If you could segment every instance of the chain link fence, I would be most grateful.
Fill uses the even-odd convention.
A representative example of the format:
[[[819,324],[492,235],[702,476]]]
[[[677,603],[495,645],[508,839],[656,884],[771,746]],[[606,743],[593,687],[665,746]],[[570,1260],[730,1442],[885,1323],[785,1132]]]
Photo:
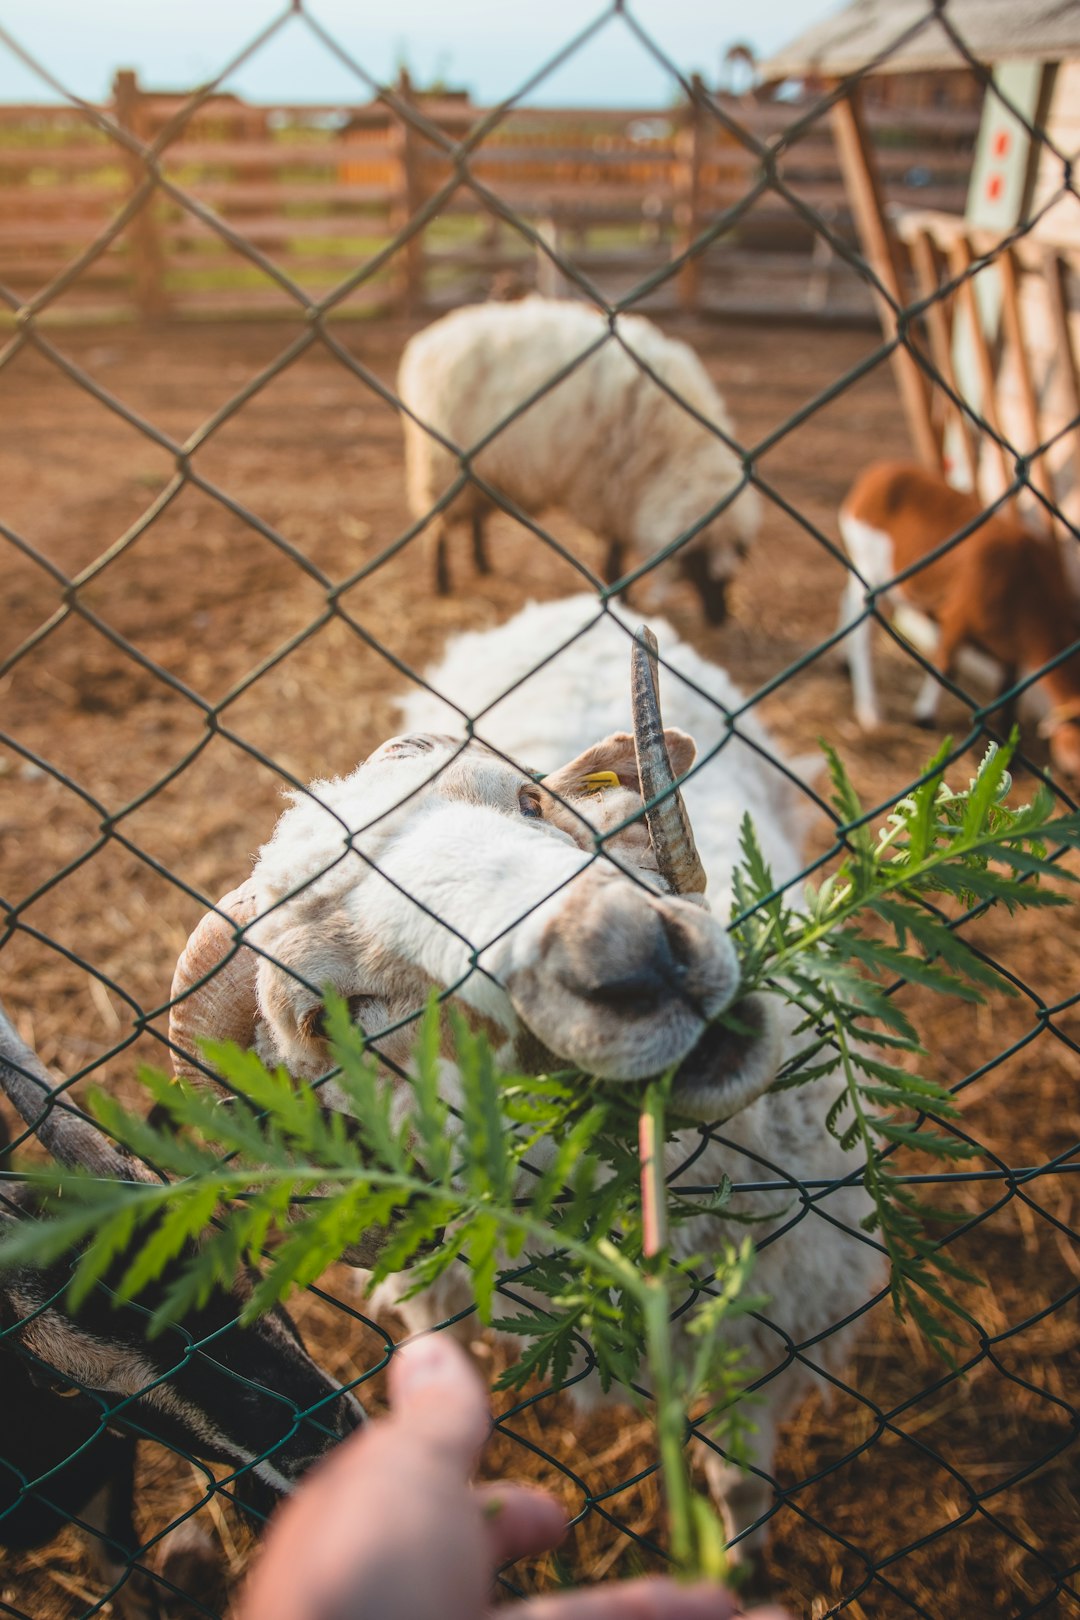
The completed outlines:
[[[948,4],[931,5],[829,84],[779,137],[764,142],[670,60],[628,4],[611,4],[463,134],[449,135],[416,98],[376,84],[361,56],[296,0],[145,142],[71,94],[1,29],[0,42],[112,144],[136,182],[108,227],[31,298],[0,288],[11,331],[0,358],[19,404],[4,435],[13,459],[12,515],[0,525],[13,585],[0,688],[5,694],[3,995],[22,1032],[75,1096],[90,1077],[129,1097],[136,1058],[168,1062],[169,977],[187,934],[271,831],[275,793],[352,764],[395,730],[393,696],[417,684],[448,633],[504,620],[525,596],[591,591],[598,609],[663,586],[663,610],[738,681],[755,713],[801,758],[820,732],[837,741],[876,816],[917,780],[925,742],[898,723],[867,740],[850,723],[846,682],[827,664],[847,559],[835,538],[834,507],[854,472],[883,451],[906,451],[891,366],[896,366],[912,441],[982,477],[988,505],[1019,499],[1066,551],[1075,543],[1076,374],[1071,370],[1077,192],[1045,100],[1018,105]],[[913,1157],[909,1177],[951,1212],[940,1242],[988,1285],[965,1299],[981,1329],[950,1369],[877,1296],[858,1311],[857,1352],[793,1418],[778,1456],[768,1569],[771,1588],[803,1614],[945,1618],[964,1606],[1016,1617],[1080,1611],[1075,1378],[1078,1362],[1076,923],[1069,912],[1036,922],[977,911],[961,926],[1020,996],[1006,1007],[940,1009],[898,986],[921,1023],[933,1064],[964,1105],[957,1133],[979,1150],[972,1169],[945,1174]],[[607,319],[618,343],[618,318],[707,259],[765,200],[788,209],[880,303],[884,334],[684,325],[734,411],[741,476],[764,500],[763,532],[737,583],[734,621],[706,635],[665,554],[608,583],[593,535],[528,516],[489,484],[499,554],[517,548],[480,587],[436,597],[421,543],[427,519],[403,518],[395,368],[416,319],[345,324],[352,296],[411,250],[462,190]],[[752,157],[755,173],[742,195],[617,301],[474,168],[511,109],[606,29],[628,29],[697,111]],[[443,176],[387,243],[318,297],[169,172],[168,152],[200,107],[283,29],[307,29],[437,162]],[[1040,177],[1028,208],[1000,229],[919,218],[900,223],[910,259],[864,233],[856,248],[785,179],[784,157],[932,28],[1029,140]],[[576,1416],[565,1395],[540,1387],[499,1410],[491,1470],[528,1474],[561,1491],[575,1528],[558,1568],[505,1571],[506,1592],[660,1566],[665,1550],[646,1418]],[[163,1558],[166,1532],[190,1519],[208,1527],[230,1580],[243,1572],[260,1508],[236,1471],[212,1467],[185,1448],[140,1447],[136,1554],[118,1560],[107,1527],[79,1521],[113,1565],[104,1581],[73,1536],[5,1557],[0,1612],[22,1618],[124,1611],[130,1568],[157,1572],[159,1603],[175,1606],[186,1583]],[[296,328],[64,329],[49,323],[81,276],[164,196],[270,280],[290,305]],[[367,1402],[392,1351],[396,1326],[367,1316],[345,1268],[336,1268],[295,1312],[314,1358]],[[48,1502],[113,1413],[109,1400],[82,1391],[95,1416],[66,1464],[29,1475],[0,1456],[0,1480],[22,1501]],[[1005,263],[1052,286],[1049,327],[1037,332],[1022,302],[987,317],[984,271]],[[950,681],[954,768],[962,778],[993,729],[1002,698],[981,701]],[[882,588],[865,592],[897,692],[931,666],[890,625]],[[801,1220],[829,1193],[763,1160],[750,1192],[797,1192]],[[2,1302],[3,1351],[50,1391],[54,1374],[22,1347],[24,1315]],[[805,798],[833,823],[816,848],[841,849],[848,833],[804,769]],[[1015,396],[995,376],[999,320],[1014,338]],[[785,1360],[822,1368],[822,1337],[786,1345]],[[1050,382],[1022,366],[1026,354],[1059,362]],[[200,1591],[183,1612],[216,1614],[223,1599]],[[187,1332],[186,1361],[212,1351],[213,1337]],[[1021,758],[1025,773],[1047,780],[1038,742]],[[1033,399],[1058,389],[1051,425]],[[482,478],[462,454],[463,484]]]

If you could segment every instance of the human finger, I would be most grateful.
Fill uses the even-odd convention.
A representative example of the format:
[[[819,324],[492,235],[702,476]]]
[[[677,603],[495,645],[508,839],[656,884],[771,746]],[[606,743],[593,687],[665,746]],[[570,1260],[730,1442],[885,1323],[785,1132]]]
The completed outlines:
[[[411,1438],[445,1455],[466,1478],[489,1434],[491,1423],[487,1392],[463,1349],[445,1333],[425,1335],[401,1345],[391,1361],[389,1373],[389,1394],[395,1428],[404,1428]]]
[[[491,1562],[493,1569],[518,1558],[534,1556],[552,1549],[562,1541],[567,1529],[566,1515],[555,1498],[535,1487],[494,1483],[476,1487],[475,1493],[491,1545]]]
[[[511,1612],[517,1620],[738,1620],[742,1613],[731,1593],[711,1582],[685,1586],[667,1577],[654,1577],[625,1582],[611,1582],[555,1595],[538,1597],[516,1606]],[[777,1611],[757,1611],[746,1620],[791,1620]]]

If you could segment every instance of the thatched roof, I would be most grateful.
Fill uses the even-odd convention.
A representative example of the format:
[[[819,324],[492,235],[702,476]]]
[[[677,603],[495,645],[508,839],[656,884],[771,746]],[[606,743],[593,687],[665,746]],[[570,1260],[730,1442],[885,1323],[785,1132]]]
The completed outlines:
[[[864,67],[881,55],[884,59],[872,71],[883,73],[947,70],[964,67],[965,61],[947,31],[935,18],[931,0],[853,0],[842,10],[810,28],[758,68],[764,81],[807,75],[841,76]],[[944,15],[978,61],[988,65],[1010,57],[1054,61],[1080,56],[1080,4],[1075,0],[948,0]]]

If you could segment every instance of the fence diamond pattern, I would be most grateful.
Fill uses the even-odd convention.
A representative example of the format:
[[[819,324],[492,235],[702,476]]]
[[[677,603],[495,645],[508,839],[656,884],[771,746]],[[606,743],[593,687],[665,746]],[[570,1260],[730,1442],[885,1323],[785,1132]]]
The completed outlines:
[[[0,41],[114,146],[133,183],[125,204],[64,271],[28,298],[0,286],[10,332],[0,362],[13,377],[30,359],[129,429],[133,456],[148,448],[170,474],[121,534],[70,570],[20,526],[0,522],[4,549],[39,572],[50,606],[0,661],[0,689],[44,668],[72,634],[99,650],[110,678],[135,684],[190,712],[189,744],[124,797],[101,793],[17,724],[2,732],[14,826],[43,782],[55,793],[51,814],[75,829],[56,843],[62,855],[3,896],[4,1001],[50,1030],[42,993],[64,999],[76,984],[106,1009],[111,1043],[87,1042],[62,1091],[107,1068],[111,1081],[147,1051],[165,1062],[169,980],[177,935],[139,919],[149,965],[137,984],[103,965],[89,915],[70,929],[46,925],[72,884],[101,881],[104,913],[120,882],[154,896],[168,890],[188,926],[214,900],[197,859],[185,867],[162,858],[146,811],[183,805],[207,789],[224,748],[283,786],[303,786],[291,746],[274,751],[271,725],[250,723],[266,692],[279,693],[295,660],[329,634],[400,688],[423,675],[380,592],[400,553],[416,554],[414,591],[427,592],[416,521],[343,573],[329,570],[215,473],[215,445],[235,441],[286,374],[318,355],[393,414],[398,402],[378,368],[359,359],[340,317],[365,284],[409,255],[462,189],[559,273],[564,287],[604,311],[617,343],[620,317],[662,286],[684,278],[766,198],[787,208],[884,304],[886,337],[754,442],[734,443],[746,480],[839,571],[847,564],[831,534],[792,502],[765,462],[885,363],[896,360],[936,426],[952,424],[974,461],[989,453],[1004,471],[1002,499],[1020,495],[1070,543],[1078,536],[1047,472],[1080,424],[1080,407],[1019,449],[988,393],[976,410],[951,371],[949,343],[934,336],[938,313],[963,301],[983,268],[1036,242],[1038,222],[1064,198],[1079,206],[1069,156],[1015,107],[1020,123],[1059,168],[1031,217],[958,259],[940,237],[912,261],[916,276],[894,283],[784,179],[783,156],[882,64],[876,59],[830,89],[774,142],[761,141],[700,84],[686,81],[627,3],[608,4],[507,99],[456,139],[425,114],[422,101],[377,84],[352,46],[328,32],[302,0],[295,0],[146,142],[72,95],[0,28]],[[963,920],[1020,993],[1023,1012],[976,1030],[959,1024],[948,1056],[957,1094],[1033,1109],[1032,1093],[1016,1089],[1021,1064],[1045,1075],[1045,1119],[1017,1119],[1015,1157],[986,1132],[982,1105],[958,1129],[981,1150],[974,1169],[945,1175],[914,1166],[910,1178],[955,1213],[940,1241],[987,1268],[988,1291],[971,1305],[984,1327],[953,1369],[934,1362],[878,1299],[867,1304],[857,1366],[828,1374],[837,1404],[803,1420],[776,1483],[772,1564],[776,1589],[811,1614],[946,1616],[965,1602],[1019,1617],[1080,1612],[1075,1375],[1077,1363],[1075,1174],[1080,1151],[1068,1077],[1076,1072],[1075,974],[1043,973],[1056,945],[976,914]],[[487,137],[562,64],[607,30],[628,30],[705,120],[716,120],[758,165],[744,195],[615,303],[566,248],[516,212],[474,169]],[[438,164],[441,179],[388,242],[324,295],[316,297],[170,172],[168,150],[208,98],[280,32],[305,28]],[[135,233],[163,194],[271,280],[293,306],[298,329],[186,437],[110,390],[99,363],[53,322],[68,292],[116,239]],[[108,585],[196,498],[284,558],[316,608],[211,699],[201,688],[195,663],[156,658],[105,606]],[[627,1448],[616,1424],[597,1431],[592,1456],[576,1455],[565,1400],[545,1389],[500,1411],[495,1465],[558,1481],[578,1527],[565,1563],[572,1578],[591,1579],[664,1558],[648,1442]],[[139,1567],[158,1568],[158,1541],[173,1522],[208,1511],[236,1574],[250,1535],[226,1502],[235,1488],[192,1457],[186,1486],[149,1486]],[[118,1612],[126,1573],[109,1587],[50,1559],[48,1549],[0,1581],[0,1612],[17,1617]],[[359,1390],[383,1368],[394,1344],[386,1325],[370,1322],[336,1272],[300,1309],[309,1343],[364,1343],[334,1370]],[[594,591],[599,609],[659,566],[655,558],[610,587],[575,545],[482,485],[486,494],[564,565],[570,588]],[[812,646],[753,690],[746,707],[778,700],[839,638],[822,626]],[[944,5],[928,5],[912,35],[939,20],[964,65],[1000,97]],[[994,710],[954,688],[968,716],[955,759],[991,736]],[[1005,1219],[1017,1224],[999,1294],[994,1246]],[[755,1188],[789,1193],[792,1183],[764,1162]],[[801,1220],[830,1187],[806,1183],[796,1187]],[[525,1568],[503,1574],[508,1593],[550,1578]],[[820,1363],[820,1345],[788,1343],[788,1356]],[[852,447],[850,471],[877,452],[870,440]],[[18,1325],[0,1317],[0,1339],[18,1349]],[[881,623],[880,592],[868,592],[866,611]],[[31,964],[25,1004],[15,969]],[[910,784],[892,778],[882,808]],[[247,848],[268,829],[242,827]],[[215,1613],[205,1593],[188,1612]],[[836,848],[849,830],[832,814]],[[460,477],[480,481],[465,453]],[[27,1492],[47,1492],[48,1481],[25,1480]]]

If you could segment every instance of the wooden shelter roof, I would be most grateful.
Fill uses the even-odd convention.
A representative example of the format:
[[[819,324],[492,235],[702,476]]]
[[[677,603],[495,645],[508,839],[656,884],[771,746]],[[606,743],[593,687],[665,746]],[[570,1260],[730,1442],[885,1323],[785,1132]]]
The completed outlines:
[[[854,72],[883,57],[873,68],[875,74],[949,70],[965,66],[965,59],[933,12],[931,0],[853,0],[842,10],[812,26],[758,67],[765,83],[812,74],[833,77]],[[1024,58],[1054,62],[1080,56],[1080,4],[1075,0],[949,0],[944,14],[979,62],[989,65],[1005,59]]]

